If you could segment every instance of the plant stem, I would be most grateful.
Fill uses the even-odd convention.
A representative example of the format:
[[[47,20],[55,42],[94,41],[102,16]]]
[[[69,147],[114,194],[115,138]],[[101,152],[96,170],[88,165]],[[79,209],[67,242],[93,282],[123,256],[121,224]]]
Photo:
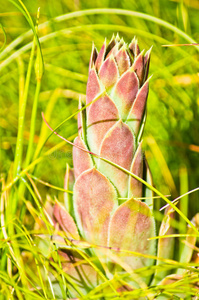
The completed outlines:
[[[20,101],[19,106],[19,110],[18,127],[18,131],[16,148],[14,166],[13,173],[13,177],[15,177],[20,173],[21,167],[22,158],[23,150],[23,138],[24,128],[25,114],[27,101],[29,88],[30,80],[32,71],[33,63],[35,48],[35,42],[33,42],[33,44],[30,57],[27,74],[26,78],[24,91],[22,100]],[[15,204],[14,206],[13,204],[13,212],[14,210]]]
[[[37,112],[38,100],[40,92],[41,86],[41,82],[40,79],[37,83],[35,95],[34,100],[32,111],[31,121],[30,134],[28,146],[26,158],[25,163],[25,167],[27,167],[30,162],[32,158],[33,149],[33,145],[35,132],[36,118]]]

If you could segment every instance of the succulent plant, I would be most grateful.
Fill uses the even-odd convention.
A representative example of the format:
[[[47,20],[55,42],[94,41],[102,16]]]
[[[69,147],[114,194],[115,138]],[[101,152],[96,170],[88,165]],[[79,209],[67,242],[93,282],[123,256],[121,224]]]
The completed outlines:
[[[57,202],[54,208],[54,219],[64,233],[66,247],[60,247],[60,256],[62,260],[63,270],[74,279],[77,285],[71,287],[68,291],[69,297],[77,297],[83,293],[84,295],[96,287],[101,285],[101,291],[111,290],[120,293],[127,291],[131,292],[139,288],[146,289],[149,284],[167,283],[172,281],[182,279],[183,274],[176,274],[168,280],[169,269],[157,269],[165,260],[172,258],[174,238],[160,239],[158,245],[156,253],[156,240],[150,239],[156,235],[155,222],[153,215],[153,196],[151,192],[138,178],[142,178],[152,184],[150,172],[142,151],[142,137],[146,116],[146,106],[149,82],[148,77],[150,54],[150,50],[145,53],[140,51],[136,38],[128,45],[116,35],[107,46],[105,41],[100,51],[93,46],[90,62],[86,96],[86,103],[79,101],[78,128],[78,135],[74,141],[73,154],[73,161],[74,171],[67,167],[65,182],[65,188],[73,191],[73,195],[65,193],[65,207]],[[175,211],[168,209],[160,229],[160,235],[173,234],[171,223]],[[146,294],[149,299],[154,299],[154,295],[148,290]],[[132,299],[146,299],[135,293]],[[156,263],[156,254],[159,258],[156,269],[152,268]],[[119,273],[122,279],[114,280]],[[189,259],[193,249],[189,250]],[[108,283],[103,286],[104,281]]]

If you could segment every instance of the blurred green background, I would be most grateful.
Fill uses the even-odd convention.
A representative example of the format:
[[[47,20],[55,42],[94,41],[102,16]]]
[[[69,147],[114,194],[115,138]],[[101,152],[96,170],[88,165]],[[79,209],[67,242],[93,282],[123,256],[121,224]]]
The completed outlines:
[[[164,47],[161,45],[189,43],[193,40],[199,42],[199,2],[195,0],[150,0],[135,1],[131,0],[115,1],[99,0],[64,0],[29,0],[24,2],[35,24],[38,7],[40,7],[39,33],[45,67],[45,71],[42,80],[37,113],[36,132],[34,139],[34,148],[37,154],[43,142],[50,132],[42,120],[41,113],[43,111],[50,125],[54,128],[77,110],[79,95],[85,98],[87,76],[91,49],[93,41],[99,49],[103,43],[105,36],[109,41],[113,34],[119,33],[128,44],[135,35],[138,39],[140,48],[147,50],[153,45],[150,69],[151,80],[147,108],[147,119],[144,137],[146,154],[153,176],[155,185],[163,194],[172,195],[172,199],[187,191],[198,187],[199,177],[199,77],[198,46]],[[0,108],[1,162],[1,171],[9,183],[15,155],[18,122],[19,100],[30,57],[31,44],[33,39],[33,34],[25,17],[11,1],[5,0],[0,4],[0,22],[3,27],[0,31],[0,48],[6,43],[0,54]],[[54,146],[58,145],[56,150],[39,161],[35,168],[30,170],[38,178],[48,183],[63,187],[66,162],[72,166],[71,146],[64,143],[56,136],[52,136],[45,144],[39,157]],[[35,72],[32,72],[25,117],[23,162],[25,159],[30,130],[30,121],[36,85]],[[77,132],[77,115],[63,125],[58,131],[61,135],[72,140]],[[189,218],[199,210],[199,192],[195,192],[189,195]],[[47,193],[62,199],[64,193],[38,183],[38,187],[44,202]],[[145,14],[137,16],[131,12],[137,12]],[[99,10],[103,8],[110,9],[106,11]],[[4,28],[6,36],[6,42],[3,32]],[[171,28],[169,24],[175,26]]]

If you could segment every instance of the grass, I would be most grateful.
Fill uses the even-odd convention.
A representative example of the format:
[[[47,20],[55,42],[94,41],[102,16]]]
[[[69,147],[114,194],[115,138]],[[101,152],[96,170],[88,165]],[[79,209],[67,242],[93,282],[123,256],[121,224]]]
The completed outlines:
[[[2,5],[0,16],[0,79],[1,87],[0,91],[1,179],[0,284],[0,299],[66,299],[74,294],[78,294],[78,299],[141,299],[145,297],[152,299],[161,292],[166,299],[180,299],[182,291],[190,299],[199,292],[194,285],[198,280],[198,269],[193,267],[198,265],[197,231],[190,221],[199,211],[199,197],[198,188],[199,169],[198,120],[199,116],[198,75],[198,45],[175,47],[162,47],[162,45],[197,43],[199,38],[198,31],[198,3],[193,1],[133,1],[86,1],[82,0],[76,1],[28,1],[6,0]],[[66,164],[72,165],[72,146],[51,133],[40,115],[43,111],[48,123],[59,132],[61,136],[72,142],[77,134],[77,111],[79,95],[84,100],[90,54],[93,40],[99,50],[106,36],[109,41],[113,33],[118,33],[129,43],[136,34],[141,49],[149,49],[153,44],[150,72],[153,76],[150,82],[150,90],[147,107],[147,119],[144,136],[145,153],[153,175],[155,194],[161,197],[154,198],[156,210],[154,214],[157,219],[157,227],[164,214],[158,210],[168,202],[184,194],[179,200],[179,205],[174,207],[177,211],[173,226],[176,230],[175,241],[175,253],[173,259],[162,258],[162,264],[148,268],[139,269],[132,273],[127,266],[123,266],[126,272],[112,277],[105,275],[106,266],[100,264],[97,257],[90,258],[90,254],[96,246],[90,245],[68,243],[67,248],[73,250],[77,258],[82,257],[78,264],[86,263],[89,270],[95,270],[99,277],[99,285],[91,289],[88,282],[79,282],[65,272],[60,261],[59,248],[67,247],[61,242],[50,238],[54,233],[54,228],[47,205],[64,201],[64,180]],[[140,279],[141,274],[151,274],[173,270],[179,272],[186,268],[187,274],[181,280],[167,284],[146,286]],[[136,281],[138,288],[132,291],[117,292],[120,283],[132,285],[132,281]],[[191,262],[180,259],[179,251],[185,258],[192,254],[190,244],[195,252]],[[114,248],[108,255],[114,256]],[[81,284],[87,291],[85,296]],[[191,227],[187,231],[187,222]],[[193,283],[192,287],[186,282]],[[173,296],[174,292],[180,295]],[[166,233],[171,238],[175,237]]]

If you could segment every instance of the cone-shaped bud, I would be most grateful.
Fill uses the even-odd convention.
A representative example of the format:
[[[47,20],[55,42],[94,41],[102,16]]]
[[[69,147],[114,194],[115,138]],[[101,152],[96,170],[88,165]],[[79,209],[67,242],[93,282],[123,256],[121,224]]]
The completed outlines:
[[[145,55],[140,50],[136,39],[134,38],[128,46],[118,35],[113,37],[109,44],[105,41],[99,53],[93,45],[87,86],[85,115],[80,112],[78,119],[79,136],[75,139],[73,152],[74,172],[76,181],[74,187],[74,194],[73,198],[76,221],[82,236],[91,242],[106,244],[107,236],[106,230],[115,206],[122,202],[118,198],[141,198],[145,196],[146,188],[136,179],[117,167],[123,168],[139,177],[146,179],[147,175],[143,173],[148,171],[143,162],[142,144],[139,139],[146,108],[146,103],[148,92],[148,83],[147,78],[150,55],[150,51]],[[110,162],[106,162],[89,154],[90,152],[94,153]],[[86,152],[78,148],[83,148],[88,151]],[[82,104],[78,107],[82,110]]]
[[[71,183],[75,179],[73,190],[73,198],[68,195],[65,199],[68,212],[61,206],[56,204],[54,208],[54,219],[60,225],[56,227],[65,231],[66,240],[74,239],[78,248],[65,248],[61,253],[63,270],[75,281],[71,286],[77,294],[70,291],[70,296],[79,297],[83,288],[84,294],[93,289],[103,296],[103,289],[110,286],[112,294],[114,287],[117,292],[128,290],[134,292],[134,282],[140,289],[129,297],[140,296],[140,291],[152,299],[164,299],[159,294],[166,284],[166,298],[173,294],[178,284],[171,285],[177,281],[182,284],[187,283],[184,290],[189,292],[192,286],[197,293],[198,283],[198,277],[193,276],[194,281],[190,283],[184,269],[178,269],[177,273],[162,280],[162,276],[166,276],[169,269],[173,266],[167,259],[172,257],[174,237],[165,237],[173,233],[172,223],[173,215],[173,209],[169,208],[160,227],[160,236],[156,253],[156,242],[153,238],[155,234],[155,222],[152,214],[153,206],[153,194],[149,188],[152,183],[151,176],[147,163],[143,158],[141,138],[146,117],[146,105],[148,93],[148,76],[151,48],[145,55],[140,50],[136,39],[134,38],[128,47],[118,35],[107,45],[106,40],[98,54],[93,44],[89,70],[86,98],[86,108],[80,100],[78,122],[78,136],[74,142],[73,152],[74,174],[67,168],[65,180],[65,187],[67,191],[71,189]],[[196,237],[194,228],[188,228],[187,236],[184,240],[185,243],[180,256],[180,268],[187,267],[195,249]],[[113,278],[95,289],[96,285],[101,283],[97,275],[105,278],[101,270],[97,270],[100,262],[109,280],[111,274],[126,271],[125,276],[118,276],[119,280]],[[149,282],[156,284],[160,281],[160,288],[154,298],[146,287]],[[199,215],[197,214],[194,219],[197,230],[199,226]],[[155,257],[157,261],[157,268],[150,268]],[[186,295],[179,290],[179,297],[185,299]],[[151,282],[150,273],[154,271],[154,280]],[[139,178],[143,178],[148,184],[142,184]],[[141,272],[131,270],[142,268]],[[85,252],[85,248],[92,248]],[[93,258],[87,256],[95,254]],[[187,269],[192,273],[192,268]],[[169,268],[165,263],[169,262]],[[151,290],[155,293],[156,288]],[[95,268],[91,268],[96,263]]]
[[[148,84],[147,80],[150,52],[145,55],[140,51],[136,38],[128,46],[118,35],[112,39],[108,45],[105,41],[99,53],[93,45],[90,63],[86,95],[86,108],[80,100],[78,122],[78,137],[74,140],[73,157],[75,183],[73,189],[73,214],[81,237],[89,243],[101,246],[104,250],[108,247],[114,247],[129,251],[136,252],[144,255],[144,257],[122,253],[116,254],[123,264],[122,269],[126,263],[133,269],[151,265],[153,261],[145,255],[154,255],[155,242],[147,240],[154,235],[154,220],[151,214],[151,200],[145,203],[140,200],[131,198],[140,198],[145,197],[146,189],[141,182],[133,177],[134,175],[146,179],[148,170],[143,162],[142,145],[140,138],[145,117],[146,103],[148,92]],[[74,229],[73,222],[64,212],[58,211],[55,216],[61,228],[70,232],[70,228]],[[128,175],[131,171],[133,176]],[[68,228],[66,223],[68,217]]]

